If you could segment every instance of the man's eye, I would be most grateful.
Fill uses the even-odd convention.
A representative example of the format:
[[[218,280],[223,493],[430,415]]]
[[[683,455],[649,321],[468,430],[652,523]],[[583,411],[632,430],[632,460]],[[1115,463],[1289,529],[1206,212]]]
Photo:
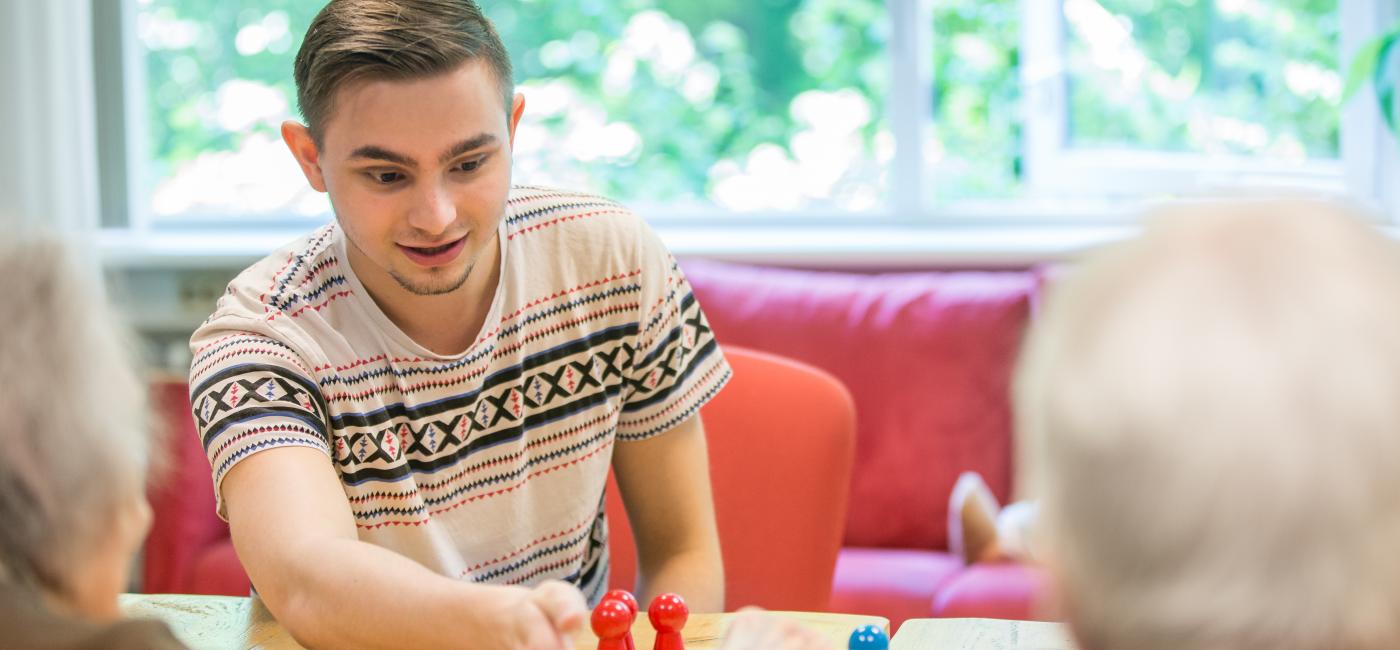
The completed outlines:
[[[480,167],[484,159],[473,159],[475,160],[464,161],[458,165],[458,171],[470,172],[474,171]]]
[[[371,172],[370,177],[377,183],[386,185],[395,183],[403,178],[402,174],[395,172]]]

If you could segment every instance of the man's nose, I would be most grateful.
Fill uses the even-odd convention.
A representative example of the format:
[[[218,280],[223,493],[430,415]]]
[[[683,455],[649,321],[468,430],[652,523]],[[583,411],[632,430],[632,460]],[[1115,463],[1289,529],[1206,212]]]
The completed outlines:
[[[422,189],[419,194],[417,202],[410,214],[409,223],[413,228],[422,232],[436,235],[445,232],[456,219],[456,207],[451,195],[440,185],[434,184]]]

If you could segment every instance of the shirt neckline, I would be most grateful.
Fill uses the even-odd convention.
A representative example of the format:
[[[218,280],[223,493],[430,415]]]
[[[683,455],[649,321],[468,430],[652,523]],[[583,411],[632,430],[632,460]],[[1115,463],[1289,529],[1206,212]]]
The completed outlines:
[[[498,278],[493,298],[480,330],[475,334],[473,342],[463,351],[452,354],[442,354],[431,351],[410,337],[382,311],[359,280],[349,262],[347,236],[337,223],[334,244],[339,259],[343,260],[346,278],[352,290],[349,298],[364,314],[375,331],[410,355],[421,358],[448,361],[461,359],[471,354],[485,342],[486,335],[500,319],[506,275],[507,237],[507,225],[513,213],[513,207],[508,203],[497,228],[498,260]]]

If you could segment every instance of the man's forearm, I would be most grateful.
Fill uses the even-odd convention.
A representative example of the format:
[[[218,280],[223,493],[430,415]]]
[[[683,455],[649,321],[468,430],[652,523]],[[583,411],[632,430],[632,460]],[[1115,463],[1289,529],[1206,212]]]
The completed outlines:
[[[649,570],[643,566],[639,580],[639,603],[644,609],[655,596],[665,593],[676,593],[685,600],[691,612],[720,612],[724,610],[724,579],[723,566],[719,553],[704,550],[675,553]]]
[[[370,544],[353,540],[333,540],[287,563],[287,571],[275,590],[262,591],[267,606],[298,642],[312,648],[403,648],[476,647],[472,639],[492,623],[492,612],[509,599],[493,598],[493,591],[511,589],[464,583],[436,574],[411,559]]]

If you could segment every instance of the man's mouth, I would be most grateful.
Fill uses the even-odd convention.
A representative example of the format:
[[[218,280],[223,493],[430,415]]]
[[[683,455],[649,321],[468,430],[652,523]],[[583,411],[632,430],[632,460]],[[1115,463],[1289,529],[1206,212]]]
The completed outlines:
[[[468,237],[463,237],[443,244],[430,246],[413,246],[398,244],[399,248],[409,259],[422,266],[439,266],[447,264],[455,260],[461,252]]]
[[[459,240],[458,240],[437,246],[428,246],[430,247],[417,246],[407,247],[423,254],[431,255],[441,253],[456,245]]]

